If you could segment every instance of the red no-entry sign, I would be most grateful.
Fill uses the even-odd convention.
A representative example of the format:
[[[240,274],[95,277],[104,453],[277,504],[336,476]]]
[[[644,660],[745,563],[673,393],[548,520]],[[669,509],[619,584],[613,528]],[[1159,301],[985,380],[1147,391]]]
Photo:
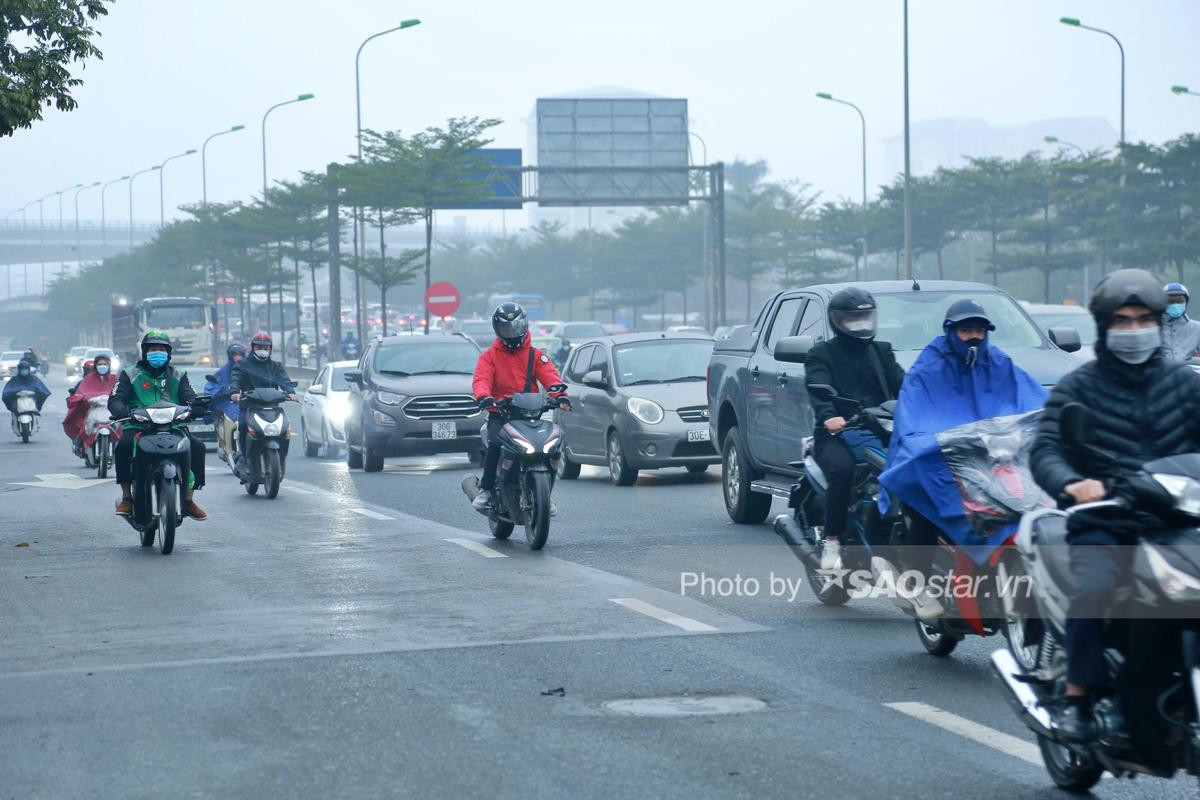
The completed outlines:
[[[432,284],[427,291],[425,297],[425,305],[431,315],[442,317],[450,316],[459,308],[461,301],[459,290],[452,283],[442,281]]]

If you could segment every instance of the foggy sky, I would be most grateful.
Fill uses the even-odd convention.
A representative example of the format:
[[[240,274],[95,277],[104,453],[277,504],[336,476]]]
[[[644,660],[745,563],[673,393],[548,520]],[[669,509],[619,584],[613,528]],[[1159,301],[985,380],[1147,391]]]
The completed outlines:
[[[538,97],[606,84],[689,100],[692,129],[707,140],[710,161],[765,158],[776,176],[809,182],[828,197],[859,197],[859,121],[850,109],[815,99],[818,90],[857,102],[867,115],[872,187],[885,182],[882,140],[902,131],[901,0],[746,0],[740,3],[670,0],[444,0],[398,3],[381,0],[119,0],[99,24],[104,60],[87,62],[75,113],[47,111],[45,120],[0,142],[0,215],[64,186],[116,178],[195,147],[209,134],[239,123],[247,129],[213,141],[208,150],[209,201],[247,200],[261,191],[260,121],[267,106],[307,91],[317,98],[274,111],[268,127],[269,175],[278,180],[346,158],[354,149],[354,53],[364,37],[416,16],[423,25],[374,40],[363,53],[363,127],[409,131],[465,115],[500,116],[495,145],[527,148],[526,120]],[[1200,86],[1200,3],[1183,0],[1069,0],[910,0],[912,119],[973,117],[995,125],[1060,117],[1104,117],[1117,129],[1119,109],[1119,56],[1108,37],[1060,25],[1061,15],[1116,32],[1127,50],[1127,138],[1160,141],[1200,128],[1200,98],[1171,95],[1172,83]],[[174,206],[201,198],[200,154],[167,165],[167,217],[179,216]],[[134,214],[139,221],[158,219],[158,182],[153,172],[137,179]],[[127,189],[120,183],[107,191],[109,217],[127,218]],[[80,217],[99,219],[99,189],[80,195]],[[53,198],[46,202],[46,219],[58,219]],[[510,212],[509,227],[522,223]]]

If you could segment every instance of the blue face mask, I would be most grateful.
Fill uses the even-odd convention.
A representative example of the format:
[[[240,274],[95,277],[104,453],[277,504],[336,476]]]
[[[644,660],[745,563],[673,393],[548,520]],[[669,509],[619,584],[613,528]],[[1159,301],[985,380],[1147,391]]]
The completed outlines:
[[[1172,319],[1176,319],[1182,316],[1185,312],[1187,307],[1187,303],[1174,303],[1166,306],[1165,312],[1168,317]]]
[[[95,366],[95,371],[99,374],[103,376],[109,373],[110,368],[108,364],[100,364]]]
[[[30,375],[30,370],[27,368],[22,368],[18,370],[19,377],[26,377]]]
[[[163,351],[152,351],[146,355],[146,360],[153,368],[160,368],[166,365],[169,359],[169,354]]]

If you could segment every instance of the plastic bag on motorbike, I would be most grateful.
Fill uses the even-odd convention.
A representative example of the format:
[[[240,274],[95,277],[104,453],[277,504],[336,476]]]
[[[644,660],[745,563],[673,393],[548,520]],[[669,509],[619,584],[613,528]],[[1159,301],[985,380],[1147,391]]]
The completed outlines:
[[[1025,413],[991,418],[949,429],[936,435],[942,455],[959,489],[966,517],[973,531],[986,537],[1005,525],[1018,521],[1023,514],[1038,508],[1053,506],[1053,501],[1033,480],[1029,466],[1029,459],[1042,409]]]

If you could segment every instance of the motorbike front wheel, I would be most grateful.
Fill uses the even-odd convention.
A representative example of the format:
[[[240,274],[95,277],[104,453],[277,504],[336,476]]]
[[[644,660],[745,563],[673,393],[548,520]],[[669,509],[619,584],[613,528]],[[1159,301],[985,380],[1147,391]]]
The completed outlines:
[[[156,504],[159,521],[159,542],[161,554],[168,555],[173,551],[175,532],[178,521],[178,487],[174,481],[168,481],[160,475],[156,479],[155,484]]]
[[[1068,792],[1080,794],[1085,793],[1098,783],[1104,772],[1103,767],[1088,755],[1083,755],[1038,734],[1038,745],[1048,773],[1058,788]]]
[[[917,619],[915,621],[918,638],[925,649],[929,654],[939,657],[949,656],[956,648],[960,640],[950,634],[937,622],[930,623]]]
[[[268,450],[264,457],[264,466],[263,473],[266,480],[264,484],[267,498],[274,499],[278,495],[282,478],[282,467],[279,450]]]
[[[543,548],[548,538],[550,526],[550,502],[551,488],[549,472],[535,471],[526,474],[526,498],[528,502],[528,510],[525,525],[527,543],[532,550],[539,550]]]
[[[27,443],[30,441],[31,433],[31,426],[25,425],[21,425],[20,430],[20,436],[22,443]]]
[[[101,437],[100,442],[96,468],[98,478],[103,479],[107,477],[111,459],[110,446],[110,442],[108,437]]]

